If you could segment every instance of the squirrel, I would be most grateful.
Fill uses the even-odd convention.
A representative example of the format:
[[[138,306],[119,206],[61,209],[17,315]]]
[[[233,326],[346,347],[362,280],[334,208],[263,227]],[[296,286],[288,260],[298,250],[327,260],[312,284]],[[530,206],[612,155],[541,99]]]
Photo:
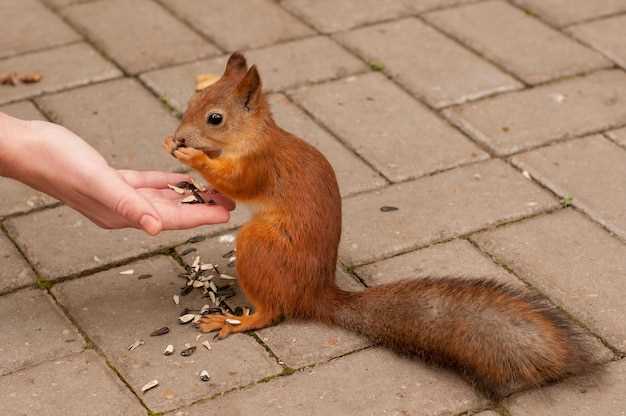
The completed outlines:
[[[351,330],[402,353],[408,353],[458,370],[486,393],[500,398],[513,389],[537,386],[588,370],[592,361],[591,353],[576,325],[562,312],[530,289],[516,289],[487,279],[431,278],[398,281],[353,293],[336,287],[335,277],[341,231],[341,198],[333,168],[321,153],[303,140],[280,128],[273,119],[256,66],[248,67],[243,55],[235,51],[229,58],[224,72],[217,82],[193,95],[174,135],[165,139],[164,148],[181,162],[196,170],[218,191],[236,201],[248,204],[253,208],[253,216],[239,231],[236,243],[238,280],[240,287],[254,308],[254,313],[241,316],[215,314],[202,317],[198,325],[202,332],[220,331],[215,337],[267,327],[284,317],[318,321]],[[238,320],[236,325],[229,323],[230,318]]]

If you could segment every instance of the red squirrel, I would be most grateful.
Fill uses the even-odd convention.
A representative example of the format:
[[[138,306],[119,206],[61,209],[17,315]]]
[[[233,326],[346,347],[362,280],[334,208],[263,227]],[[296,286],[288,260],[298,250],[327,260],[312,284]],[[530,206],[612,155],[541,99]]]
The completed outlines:
[[[254,309],[254,313],[242,316],[209,315],[202,318],[198,326],[202,332],[218,331],[221,338],[233,333],[260,329],[271,325],[283,317],[315,320],[355,331],[397,351],[414,354],[457,369],[488,393],[499,396],[513,388],[538,386],[589,369],[591,354],[575,324],[545,299],[527,290],[515,289],[493,281],[456,278],[404,280],[355,292],[343,291],[334,283],[341,229],[341,200],[333,167],[317,149],[276,125],[262,90],[260,74],[254,65],[248,69],[245,57],[236,52],[231,55],[221,79],[193,96],[174,135],[165,140],[165,149],[183,163],[198,171],[216,190],[237,201],[250,204],[254,211],[252,219],[240,229],[236,242],[238,283]],[[231,325],[225,319],[237,319],[241,324]]]

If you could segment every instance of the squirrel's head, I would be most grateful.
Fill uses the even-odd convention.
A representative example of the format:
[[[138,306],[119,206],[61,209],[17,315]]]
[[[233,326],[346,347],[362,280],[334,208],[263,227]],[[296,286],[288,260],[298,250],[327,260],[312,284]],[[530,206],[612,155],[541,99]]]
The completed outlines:
[[[175,133],[174,140],[179,147],[191,147],[204,151],[209,157],[214,158],[224,154],[245,154],[254,148],[257,139],[271,117],[267,102],[262,92],[262,83],[257,69],[254,65],[248,69],[246,61],[242,54],[235,52],[230,56],[223,75],[217,82],[198,92],[190,100],[181,122]]]

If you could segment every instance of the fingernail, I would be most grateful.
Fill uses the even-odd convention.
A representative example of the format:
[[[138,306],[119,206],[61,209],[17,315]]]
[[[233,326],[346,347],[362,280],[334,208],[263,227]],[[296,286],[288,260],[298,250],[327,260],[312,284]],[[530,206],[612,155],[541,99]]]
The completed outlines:
[[[146,214],[140,219],[139,223],[146,232],[151,235],[157,235],[161,230],[161,224],[159,220],[154,217],[150,215]]]

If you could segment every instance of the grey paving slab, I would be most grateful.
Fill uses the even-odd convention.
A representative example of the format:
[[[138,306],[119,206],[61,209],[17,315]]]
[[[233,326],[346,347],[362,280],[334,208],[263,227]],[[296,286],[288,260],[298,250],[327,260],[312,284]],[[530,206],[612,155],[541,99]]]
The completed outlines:
[[[22,213],[30,211],[34,209],[54,204],[56,200],[48,195],[38,192],[18,182],[4,177],[0,179],[0,193],[3,197],[0,200],[0,217],[18,213]]]
[[[263,84],[264,91],[277,91],[308,83],[319,82],[367,70],[366,65],[326,37],[314,37],[254,50],[245,53],[249,65],[256,64],[259,68]],[[194,94],[196,75],[207,73],[222,75],[228,56],[216,58],[142,74],[141,78],[156,92],[167,99],[172,106],[181,112],[185,110],[187,101]]]
[[[35,275],[28,264],[10,240],[2,233],[0,233],[0,259],[2,263],[0,270],[0,293],[13,290],[25,286],[33,284],[35,279]]]
[[[165,5],[187,21],[198,30],[205,34],[223,48],[229,51],[254,48],[313,34],[315,33],[304,24],[283,10],[276,2],[269,0],[240,0],[236,1],[222,0],[162,0]]]
[[[155,2],[148,0],[110,0],[106,1],[98,1],[75,5],[62,9],[63,15],[76,26],[92,41],[101,47],[106,53],[129,73],[136,73],[173,64],[185,62],[217,54],[216,48],[175,18]]]
[[[489,157],[485,153],[423,105],[404,92],[381,74],[371,73],[360,76],[300,89],[292,93],[293,98],[313,114],[326,126],[389,179],[393,181],[402,181],[461,164],[480,160]]]
[[[36,108],[32,102],[28,101],[21,101],[16,103],[0,106],[0,112],[2,112],[23,120],[46,120],[45,116]]]
[[[618,103],[626,99],[626,75],[623,71],[613,70],[609,71],[599,71],[589,75],[566,80],[527,90],[499,96],[445,110],[443,114],[477,140],[484,143],[499,154],[509,154],[554,141],[618,127],[626,124],[626,108]]]
[[[626,312],[623,297],[626,281],[623,277],[626,272],[626,246],[577,212],[569,209],[551,214],[505,226],[472,237],[483,249],[495,257],[501,264],[505,264],[517,274],[582,322],[594,332],[600,335],[616,348],[626,349],[626,323],[622,317]]]
[[[117,262],[184,243],[188,239],[194,236],[215,234],[238,225],[247,214],[238,209],[232,214],[231,222],[227,224],[199,227],[192,230],[166,231],[156,237],[151,237],[141,231],[132,229],[124,230],[105,230],[101,229],[79,214],[66,206],[63,206],[5,220],[5,225],[9,233],[16,241],[40,275],[48,279],[55,279],[93,269],[98,269],[108,264]]]
[[[281,5],[311,24],[318,30],[324,33],[330,33],[350,29],[354,27],[397,18],[411,14],[415,12],[410,1],[402,0],[372,0],[356,1],[314,0],[283,0]]]
[[[600,20],[571,27],[568,31],[579,39],[601,52],[623,68],[626,69],[626,46],[624,40],[626,37],[626,14],[614,17]]]
[[[626,11],[626,4],[621,0],[596,0],[592,1],[584,0],[511,0],[516,4],[524,8],[530,12],[538,15],[549,22],[558,26],[563,26],[585,20],[594,19],[605,16]]]
[[[325,361],[369,345],[367,340],[350,332],[316,323],[293,320],[287,320],[269,328],[258,331],[257,334],[279,359],[291,368],[297,368]],[[216,264],[221,271],[236,277],[237,273],[234,267],[228,267],[228,258],[224,258],[224,253],[227,253],[234,248],[234,242],[228,242],[218,236],[195,244],[186,244],[175,249],[179,255],[185,253],[191,249],[196,250],[183,256],[183,260],[190,265],[194,262],[196,257],[200,256],[201,261]],[[225,302],[233,309],[238,306],[249,306],[249,303],[235,282],[217,279],[218,286],[229,284],[235,289],[236,295]],[[337,274],[337,284],[345,290],[355,291],[362,290],[364,286],[357,284],[353,277],[338,269]],[[236,235],[231,233],[225,236]]]
[[[81,39],[80,35],[73,30],[57,16],[36,0],[23,0],[19,1],[5,0],[0,3],[0,15],[3,19],[3,23],[0,27],[0,58],[10,56],[35,50],[39,50],[69,43]]]
[[[626,240],[626,213],[624,209],[624,196],[626,192],[626,151],[602,136],[594,136],[563,143],[516,156],[513,160],[515,164],[526,170],[539,181],[563,197],[573,197],[573,204],[586,212],[595,219]]]
[[[18,100],[63,89],[82,85],[93,82],[109,79],[120,76],[121,72],[110,62],[105,59],[86,43],[78,43],[70,45],[43,51],[17,56],[0,61],[0,73],[13,72],[24,73],[39,72],[43,77],[40,82],[32,84],[21,84],[17,86],[0,86],[0,104]]]
[[[556,206],[558,202],[545,191],[534,185],[513,169],[502,162],[494,160],[449,171],[439,174],[349,198],[344,201],[343,214],[344,224],[340,255],[341,261],[349,265],[357,265],[378,260],[435,242],[448,239],[507,221],[522,218]],[[379,209],[383,206],[393,206],[400,209],[384,213]]]
[[[94,147],[113,167],[143,170],[178,171],[186,169],[183,165],[164,151],[162,145],[164,138],[174,132],[179,122],[171,113],[136,80],[125,78],[38,98],[36,103],[55,121],[70,129]]]
[[[0,375],[6,374],[25,367],[29,367],[44,361],[60,358],[82,350],[85,344],[81,336],[66,317],[59,310],[45,291],[36,289],[28,289],[0,297],[0,331],[3,335],[3,340],[0,346]],[[0,413],[3,405],[0,404]]]
[[[505,404],[512,416],[534,415],[538,416],[561,415],[581,416],[585,415],[624,416],[626,407],[626,397],[623,393],[626,388],[626,359],[606,365],[605,369],[598,374],[587,377],[578,377],[553,386],[519,395],[510,400]]]
[[[282,94],[273,94],[269,99],[273,115],[279,126],[312,144],[326,156],[335,170],[341,193],[343,196],[374,189],[384,186],[386,182],[383,178],[327,132],[319,126],[307,115]]]
[[[355,272],[369,286],[378,285],[388,283],[406,278],[445,277],[480,278],[491,278],[500,282],[516,286],[523,286],[522,282],[514,276],[495,264],[471,244],[465,240],[456,239],[449,242],[432,246],[368,265],[356,268]]]
[[[335,35],[335,38],[369,62],[384,67],[384,71],[413,93],[435,107],[441,107],[474,99],[495,93],[521,88],[520,83],[481,58],[439,32],[414,18],[409,18],[359,29]]]
[[[613,140],[619,144],[623,146],[626,146],[626,128],[622,128],[622,129],[615,130],[607,133],[608,137],[609,137]]]
[[[280,372],[281,368],[254,338],[241,334],[232,336],[223,341],[213,342],[211,336],[204,335],[197,339],[199,333],[193,327],[178,324],[177,319],[181,310],[188,306],[199,308],[206,300],[192,294],[183,298],[179,306],[175,305],[171,298],[182,282],[176,275],[183,270],[173,259],[159,256],[58,285],[53,288],[54,294],[90,338],[103,352],[128,383],[131,388],[140,395],[151,410],[160,412],[170,410],[236,387],[245,385]],[[144,384],[156,378],[160,383],[159,387],[142,395],[141,388]],[[184,348],[185,343],[196,345],[198,350],[189,357],[183,357],[179,354]],[[162,337],[149,337],[152,331],[167,325],[171,331]],[[146,343],[132,352],[126,348],[137,339],[143,339]],[[211,376],[210,382],[201,382],[198,375],[205,368]],[[172,356],[164,356],[163,351],[167,344],[173,344],[176,350]],[[212,347],[211,352],[199,344],[205,340],[211,340]],[[135,275],[120,275],[120,271],[134,269]],[[152,274],[151,278],[139,280],[137,274]],[[106,285],[106,290],[101,290],[100,281]]]
[[[435,12],[424,16],[427,20],[492,61],[497,63],[528,83],[535,84],[611,66],[611,62],[597,52],[585,47],[523,11],[505,2],[493,0]]]
[[[44,363],[38,366],[20,371],[0,378],[0,395],[3,399],[0,403],[0,413],[7,415],[29,416],[34,415],[57,416],[83,416],[87,414],[91,416],[144,416],[146,412],[139,402],[108,367],[105,362],[92,350],[66,358]]]
[[[229,416],[249,414],[280,416],[306,414],[311,416],[334,415],[356,415],[371,416],[383,414],[429,416],[459,413],[485,403],[469,386],[458,377],[445,370],[430,368],[420,363],[381,349],[371,349],[335,360],[325,365],[302,371],[289,377],[281,377],[264,384],[260,384],[252,388],[230,394],[218,399],[201,403],[180,411],[178,416],[196,416],[210,414]]]

